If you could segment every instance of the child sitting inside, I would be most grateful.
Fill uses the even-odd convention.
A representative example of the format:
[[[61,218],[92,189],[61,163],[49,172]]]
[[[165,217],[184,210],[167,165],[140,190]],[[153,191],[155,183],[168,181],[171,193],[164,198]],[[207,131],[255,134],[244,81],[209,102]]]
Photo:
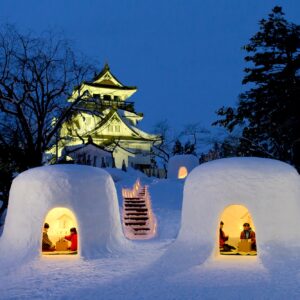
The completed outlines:
[[[70,235],[63,237],[67,240],[71,242],[71,244],[69,248],[69,250],[73,251],[77,251],[77,231],[75,227],[74,227],[70,229]]]

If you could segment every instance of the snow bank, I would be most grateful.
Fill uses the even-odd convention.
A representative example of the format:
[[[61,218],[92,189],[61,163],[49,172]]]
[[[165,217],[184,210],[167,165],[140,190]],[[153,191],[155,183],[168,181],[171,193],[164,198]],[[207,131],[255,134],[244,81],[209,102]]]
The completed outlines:
[[[252,216],[256,231],[258,254],[261,258],[266,257],[270,254],[274,255],[278,254],[278,260],[284,258],[282,249],[300,248],[300,220],[299,216],[300,210],[300,179],[296,170],[288,164],[276,160],[257,158],[230,158],[213,161],[203,164],[193,170],[186,180],[184,188],[184,192],[181,229],[177,241],[173,246],[184,245],[196,253],[198,257],[207,258],[214,253],[213,257],[219,257],[218,244],[218,229],[221,215],[225,208],[233,204],[243,205],[247,207]]]
[[[199,161],[197,157],[193,155],[175,155],[169,159],[168,166],[168,178],[173,179],[177,179],[179,174],[180,168],[186,169],[188,175],[196,166],[200,165],[199,164]]]
[[[31,258],[38,257],[41,251],[42,228],[47,214],[52,208],[63,207],[70,209],[77,218],[79,238],[79,252],[82,257],[89,258],[94,258],[106,252],[120,250],[128,244],[122,233],[116,192],[114,184],[110,175],[102,169],[85,166],[73,165],[56,165],[31,169],[19,175],[13,182],[10,193],[9,205],[3,233],[0,242],[0,250],[1,256],[6,258],[27,257]]]

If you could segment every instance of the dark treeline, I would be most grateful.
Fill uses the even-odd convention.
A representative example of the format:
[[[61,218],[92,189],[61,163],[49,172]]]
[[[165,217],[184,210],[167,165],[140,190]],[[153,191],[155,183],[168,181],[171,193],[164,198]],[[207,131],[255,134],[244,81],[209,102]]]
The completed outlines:
[[[300,170],[300,111],[298,107],[300,100],[300,26],[287,21],[281,7],[275,6],[267,19],[262,19],[259,23],[259,30],[244,47],[246,54],[245,59],[247,66],[244,70],[245,75],[242,83],[248,87],[247,91],[241,94],[236,107],[223,107],[216,112],[221,118],[212,124],[225,127],[231,134],[231,139],[224,140],[222,148],[228,156],[257,156],[278,159],[291,164]],[[241,133],[234,136],[234,130],[239,129]]]
[[[33,167],[42,165],[44,153],[55,143],[55,137],[61,125],[71,113],[73,107],[81,100],[80,96],[71,103],[67,101],[74,87],[78,85],[89,75],[94,72],[94,68],[83,59],[77,56],[67,40],[51,32],[46,32],[37,37],[30,34],[22,34],[14,26],[4,25],[0,32],[0,190],[1,194],[0,199],[5,202],[0,210],[0,214],[7,207],[8,194],[13,177],[18,173]]]

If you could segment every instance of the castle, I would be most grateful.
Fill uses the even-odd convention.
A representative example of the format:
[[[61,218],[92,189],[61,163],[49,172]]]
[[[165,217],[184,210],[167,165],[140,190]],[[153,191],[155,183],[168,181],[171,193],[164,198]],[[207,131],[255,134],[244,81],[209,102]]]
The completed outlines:
[[[109,66],[106,64],[101,72],[94,78],[92,82],[82,82],[80,86],[76,87],[68,101],[72,102],[79,97],[83,98],[76,106],[76,113],[68,120],[63,124],[60,133],[60,138],[56,146],[51,152],[55,151],[59,159],[70,160],[79,163],[91,165],[100,167],[111,166],[119,168],[130,166],[142,170],[149,169],[151,165],[151,152],[153,145],[161,143],[161,136],[147,133],[138,128],[137,125],[143,118],[143,114],[135,111],[133,102],[128,100],[137,90],[137,88],[123,85],[111,72]]]

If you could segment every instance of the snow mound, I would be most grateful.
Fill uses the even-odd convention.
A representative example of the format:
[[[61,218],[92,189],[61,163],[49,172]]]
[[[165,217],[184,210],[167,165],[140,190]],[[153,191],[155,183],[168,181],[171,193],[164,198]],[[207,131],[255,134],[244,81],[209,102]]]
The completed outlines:
[[[180,177],[180,169],[182,173],[183,171],[182,175],[186,174],[185,176],[181,177],[182,179],[186,177],[195,167],[199,165],[199,161],[197,157],[193,155],[175,155],[169,159],[168,166],[168,178],[173,179],[181,178]]]
[[[136,170],[130,167],[128,167],[126,172],[120,169],[114,168],[105,168],[105,172],[106,170],[112,177],[115,183],[123,180],[127,178],[133,178],[134,182],[136,179],[137,178],[147,178],[147,176],[145,174],[138,170]]]
[[[118,251],[127,246],[127,242],[122,234],[117,196],[114,183],[110,175],[102,169],[85,166],[73,165],[55,165],[35,168],[22,173],[14,179],[10,192],[10,198],[4,230],[0,242],[0,252],[2,257],[12,258],[23,257],[34,258],[41,255],[41,246],[42,230],[46,215],[52,208],[63,207],[71,210],[77,219],[79,238],[79,254],[85,258],[95,258],[106,252]]]
[[[218,248],[219,224],[221,215],[225,208],[231,205],[244,205],[251,214],[256,230],[258,257],[265,258],[270,254],[274,255],[278,254],[278,260],[285,258],[280,249],[300,248],[300,220],[299,216],[300,208],[300,178],[296,170],[288,164],[275,160],[259,158],[227,158],[205,163],[199,166],[192,171],[185,182],[184,191],[181,228],[175,246],[180,244],[190,248],[194,253],[198,253],[198,262],[201,255],[204,259],[209,257],[220,258]]]

